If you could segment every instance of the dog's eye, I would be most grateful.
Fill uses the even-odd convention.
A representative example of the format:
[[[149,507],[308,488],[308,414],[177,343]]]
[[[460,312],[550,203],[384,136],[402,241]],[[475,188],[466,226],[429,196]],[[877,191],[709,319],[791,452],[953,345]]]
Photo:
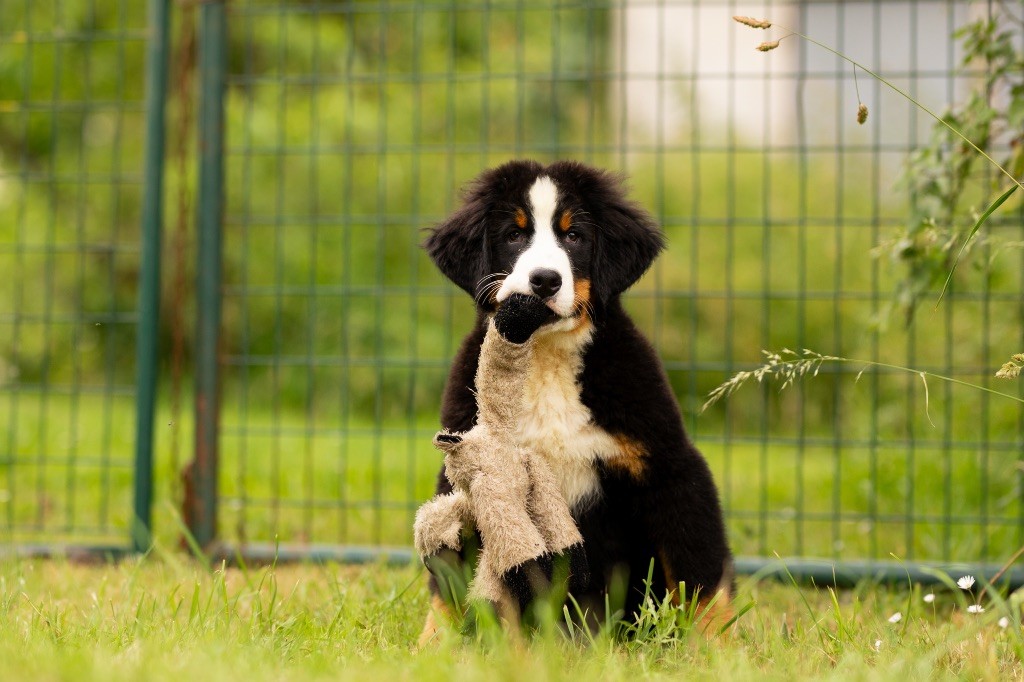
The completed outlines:
[[[579,242],[581,238],[579,233],[575,231],[570,231],[566,233],[565,238],[566,241],[574,244]]]
[[[517,230],[509,233],[506,238],[508,243],[518,243],[522,240],[524,236],[522,232]]]

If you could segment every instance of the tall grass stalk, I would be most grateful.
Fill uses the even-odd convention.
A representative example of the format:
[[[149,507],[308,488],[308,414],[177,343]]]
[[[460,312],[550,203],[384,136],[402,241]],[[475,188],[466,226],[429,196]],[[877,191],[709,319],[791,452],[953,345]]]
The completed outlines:
[[[788,348],[777,352],[762,350],[766,361],[755,369],[738,372],[710,392],[706,401],[701,408],[702,413],[719,401],[729,396],[752,379],[762,384],[766,379],[781,382],[780,390],[784,390],[797,380],[807,376],[816,376],[824,363],[837,363],[862,365],[863,369],[857,374],[857,380],[869,367],[874,367],[917,375],[922,380],[926,393],[926,411],[928,391],[927,379],[931,378],[957,385],[968,387],[1024,404],[1024,398],[952,377],[894,364],[868,360],[821,354],[809,349],[804,349],[799,353]]]
[[[1024,184],[958,128],[923,104],[909,93],[900,88],[880,74],[872,70],[845,54],[807,35],[780,25],[774,24],[768,20],[755,20],[740,15],[732,18],[739,23],[755,29],[767,29],[776,26],[787,34],[775,41],[761,43],[756,49],[763,52],[777,48],[783,39],[795,36],[823,49],[852,65],[856,77],[856,69],[860,69],[904,98],[950,131],[985,159],[1011,181],[1012,185],[998,196],[979,217],[965,239],[952,264],[936,304],[938,306],[947,290],[957,265],[967,245],[992,214],[1019,188],[1024,188]],[[867,111],[866,106],[858,102],[857,121],[862,124],[866,119]]]

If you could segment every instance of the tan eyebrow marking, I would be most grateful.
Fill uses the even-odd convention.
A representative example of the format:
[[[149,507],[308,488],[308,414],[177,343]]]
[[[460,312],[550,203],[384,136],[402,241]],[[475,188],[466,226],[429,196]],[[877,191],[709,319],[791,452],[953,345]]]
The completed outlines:
[[[527,217],[525,212],[522,208],[517,208],[515,215],[515,221],[517,226],[521,229],[525,229],[527,226]]]
[[[572,214],[569,210],[565,210],[560,218],[559,227],[563,232],[567,232],[572,226]]]

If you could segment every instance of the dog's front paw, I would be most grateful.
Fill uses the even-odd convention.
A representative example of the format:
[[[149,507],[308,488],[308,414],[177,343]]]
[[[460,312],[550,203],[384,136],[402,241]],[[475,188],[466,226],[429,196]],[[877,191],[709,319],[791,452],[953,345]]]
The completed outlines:
[[[509,569],[501,575],[502,581],[517,604],[521,614],[526,614],[529,607],[539,597],[545,596],[551,591],[552,561],[552,555],[544,554]]]
[[[556,554],[553,560],[553,576],[555,580],[566,580],[569,593],[580,594],[590,586],[590,577],[589,565],[583,543],[576,543],[562,550]]]

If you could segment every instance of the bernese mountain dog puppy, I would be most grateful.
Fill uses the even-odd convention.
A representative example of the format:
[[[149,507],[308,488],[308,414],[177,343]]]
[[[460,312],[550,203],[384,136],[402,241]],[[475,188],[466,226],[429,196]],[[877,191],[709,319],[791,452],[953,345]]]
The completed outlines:
[[[734,572],[718,495],[709,467],[685,433],[679,409],[657,354],[624,311],[620,295],[641,277],[664,246],[664,236],[650,215],[627,197],[617,176],[576,162],[562,161],[547,165],[518,159],[484,172],[467,188],[461,208],[430,232],[424,247],[441,272],[476,299],[476,322],[454,359],[443,397],[441,426],[455,432],[472,429],[477,411],[473,382],[488,318],[513,294],[536,296],[552,311],[551,320],[536,331],[536,359],[526,380],[524,413],[517,436],[523,444],[548,459],[584,539],[588,584],[572,595],[598,621],[602,619],[608,591],[618,592],[627,619],[639,609],[650,572],[652,594],[658,599],[671,589],[676,599],[713,600],[710,618],[723,624],[729,617]],[[451,595],[435,573],[430,577],[434,609],[443,610]],[[437,485],[438,494],[452,490],[442,468]],[[435,626],[430,616],[423,636],[430,637]]]

